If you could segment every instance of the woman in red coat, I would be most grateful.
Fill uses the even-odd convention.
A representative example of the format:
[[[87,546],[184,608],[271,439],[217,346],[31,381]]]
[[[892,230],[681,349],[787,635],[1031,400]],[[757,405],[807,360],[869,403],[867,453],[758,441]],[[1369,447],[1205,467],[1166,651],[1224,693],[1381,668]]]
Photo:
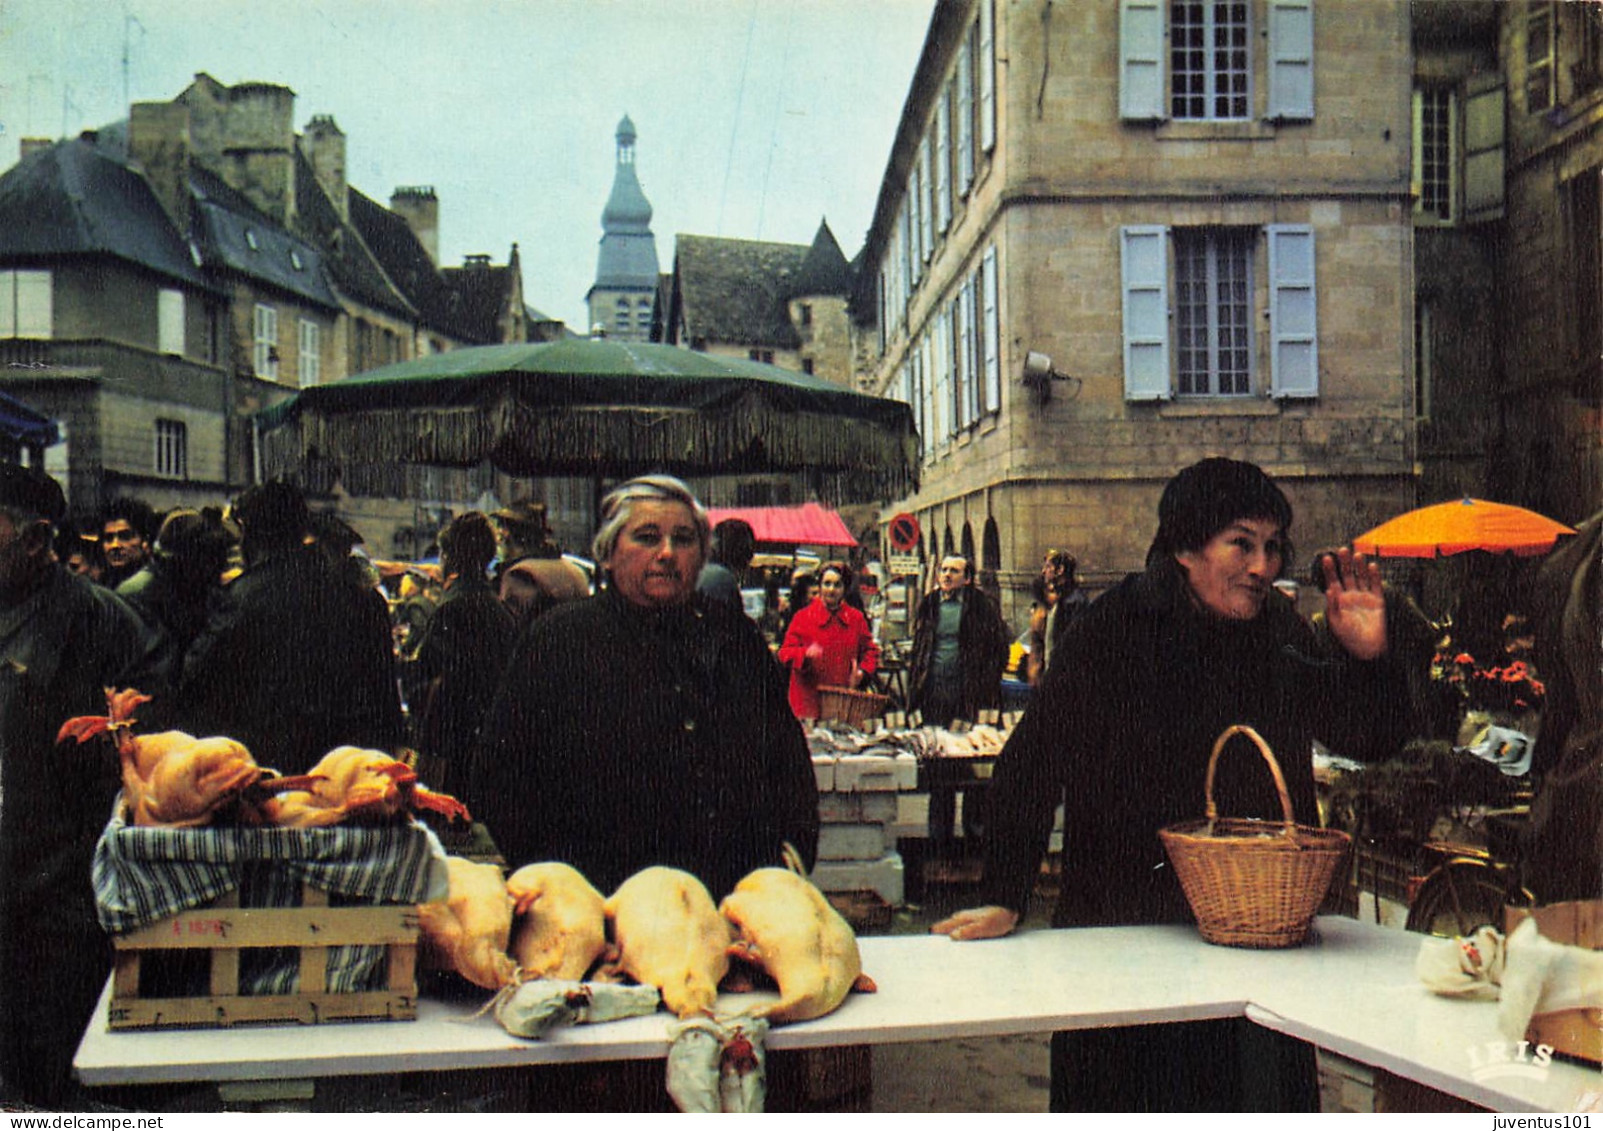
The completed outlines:
[[[797,718],[816,719],[820,715],[819,686],[857,688],[866,676],[877,670],[878,651],[864,614],[844,601],[852,580],[850,568],[841,563],[829,563],[820,572],[819,598],[795,613],[777,655],[780,663],[790,671],[789,703]]]

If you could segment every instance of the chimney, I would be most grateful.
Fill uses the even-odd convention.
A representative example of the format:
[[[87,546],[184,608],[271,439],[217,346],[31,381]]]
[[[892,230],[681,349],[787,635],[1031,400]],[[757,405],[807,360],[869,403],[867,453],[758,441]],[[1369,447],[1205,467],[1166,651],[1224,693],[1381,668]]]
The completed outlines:
[[[306,128],[303,140],[303,148],[316,176],[318,182],[333,204],[342,222],[349,222],[349,200],[346,177],[346,138],[331,114],[314,115]]]
[[[191,226],[191,198],[189,184],[190,140],[188,107],[178,102],[147,102],[131,104],[128,131],[128,155],[131,163],[141,170],[160,203],[176,227],[181,238],[189,239]]]
[[[227,108],[224,115],[220,172],[232,187],[243,193],[260,210],[281,225],[290,226],[294,211],[294,134],[293,127],[294,93],[289,87],[261,82],[246,82],[226,89]]]
[[[53,139],[38,137],[25,137],[20,140],[19,160],[24,160],[33,154],[48,148],[54,144]]]
[[[439,205],[435,190],[432,186],[401,186],[396,188],[390,200],[390,209],[404,219],[436,267],[439,265]]]

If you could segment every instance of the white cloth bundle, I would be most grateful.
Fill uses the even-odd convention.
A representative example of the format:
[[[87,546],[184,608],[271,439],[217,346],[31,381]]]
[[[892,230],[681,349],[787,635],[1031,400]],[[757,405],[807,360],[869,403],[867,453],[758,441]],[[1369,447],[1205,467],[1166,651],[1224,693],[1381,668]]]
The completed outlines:
[[[1501,933],[1489,926],[1482,926],[1468,937],[1448,938],[1428,937],[1423,939],[1416,960],[1416,974],[1429,990],[1435,993],[1448,996],[1495,999],[1499,996],[1499,984],[1504,978],[1505,940]]]
[[[768,1027],[766,1019],[743,1017],[722,1021],[707,1017],[698,1017],[672,1023],[669,1028],[670,1048],[666,1065],[666,1088],[682,1113],[761,1113],[764,1109],[766,1093],[766,1055],[764,1040]]]
[[[1580,1009],[1603,1009],[1603,952],[1554,942],[1541,935],[1534,918],[1525,920],[1507,939],[1499,1012],[1499,1028],[1509,1040],[1522,1039],[1534,1015]]]
[[[558,1025],[600,1022],[654,1013],[661,1001],[656,987],[552,980],[535,980],[504,989],[493,1001],[495,1017],[510,1034],[527,1038],[537,1038]]]

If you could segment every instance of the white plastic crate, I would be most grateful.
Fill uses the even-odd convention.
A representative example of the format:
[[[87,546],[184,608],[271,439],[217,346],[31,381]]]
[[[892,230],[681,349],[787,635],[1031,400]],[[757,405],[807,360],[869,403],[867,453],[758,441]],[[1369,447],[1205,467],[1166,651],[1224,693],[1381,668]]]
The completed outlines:
[[[828,791],[821,794],[819,800],[820,820],[826,824],[840,822],[848,823],[861,821],[883,824],[892,824],[896,822],[899,807],[897,795],[886,791],[862,793]]]
[[[870,891],[892,906],[901,906],[904,902],[904,868],[902,858],[898,853],[892,852],[874,861],[835,861],[821,860],[815,867],[810,878],[824,892],[851,892]]]
[[[818,844],[818,859],[833,861],[878,861],[888,848],[886,825],[878,823],[826,823],[821,826]]]
[[[912,754],[903,753],[890,757],[879,755],[844,755],[835,764],[834,789],[841,792],[896,791],[917,789],[918,780],[918,762]]]

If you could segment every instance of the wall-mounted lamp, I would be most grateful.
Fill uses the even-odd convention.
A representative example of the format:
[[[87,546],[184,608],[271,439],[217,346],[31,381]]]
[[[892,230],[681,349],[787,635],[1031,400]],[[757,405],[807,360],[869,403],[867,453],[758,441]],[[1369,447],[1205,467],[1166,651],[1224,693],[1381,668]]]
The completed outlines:
[[[1035,351],[1028,351],[1025,356],[1022,379],[1024,384],[1033,392],[1038,404],[1044,404],[1050,399],[1052,383],[1056,381],[1072,382],[1072,387],[1067,396],[1072,399],[1080,393],[1083,383],[1081,378],[1061,373],[1055,369],[1050,355]]]

